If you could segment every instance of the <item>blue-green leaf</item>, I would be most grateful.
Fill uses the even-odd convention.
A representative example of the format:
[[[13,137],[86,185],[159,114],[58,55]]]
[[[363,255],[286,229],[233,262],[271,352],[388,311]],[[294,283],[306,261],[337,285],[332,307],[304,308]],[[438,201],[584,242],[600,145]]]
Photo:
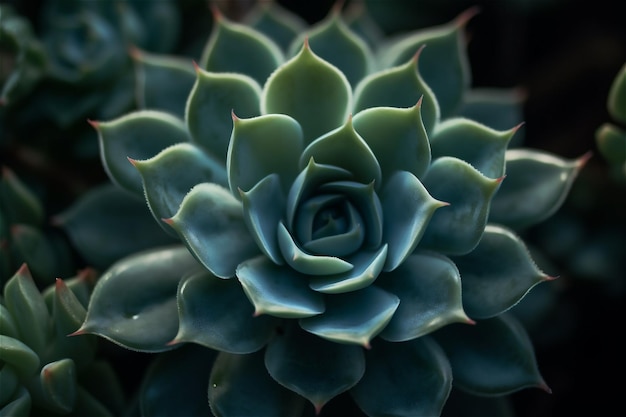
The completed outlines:
[[[41,226],[44,220],[44,208],[34,192],[28,188],[24,182],[14,174],[12,170],[5,166],[2,166],[2,176],[0,180],[0,208],[5,221],[9,224],[25,224],[36,227]]]
[[[307,22],[297,15],[285,8],[276,1],[266,1],[256,3],[255,8],[245,16],[245,23],[268,36],[281,47],[282,51],[286,51],[293,40],[297,35],[305,30]]]
[[[208,395],[211,408],[217,416],[257,416],[290,417],[301,415],[306,401],[302,397],[280,385],[270,377],[265,367],[263,352],[241,355],[220,352],[216,360],[210,375]]]
[[[429,338],[421,338],[413,341],[401,343],[391,343],[378,340],[366,354],[366,371],[361,380],[349,391],[357,404],[368,416],[399,416],[406,417],[439,415],[451,389],[452,377],[450,366],[442,350]]]
[[[20,417],[29,417],[30,415],[32,401],[31,396],[27,389],[23,387],[20,387],[17,393],[11,398],[9,400],[0,410],[0,412],[3,416]]]
[[[512,417],[516,416],[511,398],[507,396],[487,397],[470,394],[458,389],[453,388],[445,404],[441,417],[480,417],[487,416]]]
[[[34,279],[40,283],[49,284],[53,278],[55,273],[58,273],[59,268],[57,256],[52,243],[44,233],[43,230],[27,224],[13,224],[10,229],[11,237],[9,241],[13,259],[13,263],[18,265],[23,263],[28,264],[31,273]]]
[[[24,343],[17,339],[1,334],[0,335],[0,360],[3,362],[3,366],[11,366],[15,371],[20,379],[27,380],[33,376],[39,369],[40,359],[36,352],[31,349]]]
[[[400,305],[390,322],[380,335],[383,339],[394,342],[401,342],[418,338],[450,323],[459,322],[472,323],[463,310],[462,302],[461,279],[457,268],[451,260],[441,255],[426,252],[412,254],[396,270],[384,274],[377,280],[376,285],[390,293],[397,295],[400,300]]]
[[[325,308],[323,297],[308,286],[308,277],[303,275],[289,267],[276,265],[263,255],[241,263],[237,269],[237,276],[247,296],[254,305],[254,312],[255,316],[266,314],[277,317],[293,318],[313,316],[324,312]]]
[[[236,280],[225,280],[217,278],[207,271],[203,271],[192,275],[182,281],[178,290],[179,331],[172,343],[193,342],[220,351],[235,353],[249,353],[257,350],[264,346],[272,335],[278,321],[269,316],[253,317],[254,309],[244,294],[240,285]]]
[[[318,414],[324,405],[335,396],[353,387],[361,378],[365,370],[365,361],[362,348],[358,346],[330,342],[302,330],[297,325],[293,324],[269,342],[265,354],[265,364],[269,373],[273,379],[289,389],[303,396],[313,404]]]
[[[551,279],[536,266],[522,240],[511,231],[503,227],[494,225],[488,225],[477,247],[467,255],[452,258],[459,269],[462,277],[463,291],[463,303],[468,314],[473,318],[482,319],[495,316],[512,307],[536,284]]]
[[[241,203],[232,196],[227,189],[212,183],[202,183],[193,187],[183,200],[177,213],[165,221],[172,226],[185,242],[194,256],[208,269],[215,275],[221,278],[230,278],[234,276],[237,265],[245,260],[257,255],[259,250],[244,221]]]
[[[12,396],[17,393],[18,389],[21,385],[17,374],[12,365],[8,363],[3,363],[3,365],[0,369],[0,387],[2,387],[2,391],[0,391],[0,404],[5,405],[10,402]],[[0,407],[0,416],[2,412]]]
[[[490,222],[500,223],[516,229],[527,227],[540,222],[551,216],[561,205],[565,199],[576,177],[591,155],[586,154],[579,158],[572,160],[564,159],[543,151],[524,149],[514,149],[506,152],[506,178],[501,187],[496,194],[491,204]]]
[[[626,124],[626,64],[624,64],[619,71],[612,84],[610,89],[607,101],[607,108],[611,116],[617,121]]]
[[[41,385],[46,408],[51,411],[57,412],[61,414],[66,414],[73,410],[76,399],[77,378],[75,365],[73,359],[65,358],[60,360],[46,364],[42,369],[39,376],[39,381]]]
[[[529,387],[537,387],[550,391],[539,372],[531,342],[523,327],[513,316],[505,314],[490,319],[478,321],[475,326],[453,325],[447,326],[434,333],[435,338],[445,351],[453,370],[455,386],[476,395],[505,395]]]
[[[91,297],[85,321],[76,334],[93,333],[104,337],[120,345],[133,350],[155,352],[171,349],[167,344],[176,336],[178,328],[178,318],[176,300],[176,294],[179,283],[183,277],[201,267],[183,245],[160,248],[138,253],[117,262],[100,277]]]

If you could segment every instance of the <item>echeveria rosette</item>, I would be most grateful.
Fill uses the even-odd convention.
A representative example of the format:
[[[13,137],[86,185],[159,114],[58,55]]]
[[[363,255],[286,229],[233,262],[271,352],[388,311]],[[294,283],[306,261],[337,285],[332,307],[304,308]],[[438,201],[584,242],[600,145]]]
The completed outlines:
[[[219,351],[213,362],[194,350],[202,369],[171,370],[165,359],[153,368],[154,381],[183,376],[200,379],[210,367],[209,402],[214,415],[245,415],[249,404],[262,404],[269,415],[300,415],[305,397],[318,411],[333,397],[348,391],[366,415],[439,415],[453,385],[472,394],[497,397],[529,386],[547,388],[539,372],[527,334],[508,312],[534,285],[551,278],[538,269],[515,230],[543,220],[558,208],[585,158],[570,161],[530,149],[506,150],[519,125],[499,131],[467,118],[441,115],[439,97],[421,76],[425,36],[396,44],[393,53],[410,58],[351,82],[332,59],[317,56],[312,34],[293,57],[282,62],[276,44],[253,29],[220,19],[200,64],[196,66],[196,81],[187,100],[184,120],[163,112],[143,110],[111,122],[98,123],[104,163],[114,182],[135,193],[143,193],[156,220],[185,245],[157,248],[121,260],[105,273],[94,293],[82,331],[97,333],[134,350],[160,352],[195,344]],[[457,90],[447,94],[447,107],[460,106],[466,82],[462,64],[447,75]],[[333,16],[334,35],[341,51],[357,36]],[[245,58],[264,61],[249,74],[228,45],[254,51]],[[449,54],[433,54],[429,65],[446,65]],[[257,69],[277,66],[264,81]],[[357,54],[368,50],[365,43],[355,42]],[[158,384],[147,381],[147,387],[159,391]],[[154,393],[141,399],[151,404]],[[166,147],[155,152],[157,142]]]

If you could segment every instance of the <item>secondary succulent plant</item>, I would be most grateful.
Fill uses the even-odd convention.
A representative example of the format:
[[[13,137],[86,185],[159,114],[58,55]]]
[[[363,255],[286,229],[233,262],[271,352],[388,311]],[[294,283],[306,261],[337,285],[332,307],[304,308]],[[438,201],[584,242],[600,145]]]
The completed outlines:
[[[459,115],[470,87],[462,29],[472,13],[464,13],[453,23],[391,40],[376,53],[345,23],[337,8],[328,19],[295,38],[286,55],[276,43],[255,29],[218,16],[214,30],[195,72],[196,81],[186,102],[184,119],[157,109],[134,112],[112,121],[92,122],[100,134],[103,164],[114,183],[145,198],[156,221],[183,244],[154,248],[120,260],[105,272],[95,288],[81,332],[98,334],[130,349],[162,353],[148,373],[140,394],[143,415],[166,408],[182,416],[210,412],[218,416],[307,414],[307,399],[317,413],[333,398],[347,391],[365,415],[440,415],[453,386],[477,396],[500,396],[531,386],[549,390],[540,374],[529,339],[515,318],[507,313],[535,284],[552,279],[537,268],[515,229],[541,222],[557,210],[586,157],[571,161],[531,149],[506,149],[520,126],[497,130]],[[193,393],[171,385],[183,378],[195,383]],[[181,402],[163,401],[163,393],[180,392]]]

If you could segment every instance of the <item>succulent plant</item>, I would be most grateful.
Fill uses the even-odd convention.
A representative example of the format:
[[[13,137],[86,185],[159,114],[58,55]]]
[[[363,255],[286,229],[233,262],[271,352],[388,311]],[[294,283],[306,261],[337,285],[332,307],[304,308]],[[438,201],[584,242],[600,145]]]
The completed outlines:
[[[90,269],[83,270],[75,277],[65,280],[58,279],[55,284],[40,292],[33,280],[27,265],[23,264],[5,284],[0,306],[0,414],[4,416],[84,416],[88,415],[113,416],[124,408],[123,394],[112,368],[107,363],[96,359],[97,337],[89,335],[66,337],[78,329],[86,313],[86,306],[96,277]]]
[[[167,410],[176,415],[304,415],[321,409],[334,398],[346,392],[366,415],[440,415],[448,398],[466,398],[464,393],[450,395],[452,387],[475,396],[502,396],[530,386],[550,391],[538,368],[530,339],[509,310],[536,284],[553,279],[538,268],[515,230],[541,222],[557,210],[588,156],[570,160],[533,149],[507,149],[520,124],[500,130],[462,116],[469,90],[469,73],[463,38],[464,25],[474,12],[468,11],[449,24],[389,40],[376,52],[345,23],[338,7],[324,21],[295,37],[286,51],[255,28],[230,21],[216,12],[215,28],[195,69],[195,81],[185,105],[184,118],[161,110],[140,110],[109,121],[91,122],[99,133],[103,163],[114,184],[144,197],[157,224],[182,243],[156,247],[122,258],[105,271],[95,287],[80,333],[95,333],[132,350],[161,353],[146,376],[139,396],[143,416]],[[189,78],[189,70],[170,64],[171,77]]]

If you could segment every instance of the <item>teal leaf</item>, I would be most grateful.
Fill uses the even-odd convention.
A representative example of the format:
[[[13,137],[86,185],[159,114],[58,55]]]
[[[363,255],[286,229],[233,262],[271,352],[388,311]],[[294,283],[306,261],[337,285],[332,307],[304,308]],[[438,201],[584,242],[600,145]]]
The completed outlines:
[[[523,327],[514,317],[506,313],[490,319],[478,321],[475,326],[453,325],[444,327],[433,335],[445,352],[450,362],[454,376],[454,383],[456,387],[473,394],[486,396],[505,395],[529,387],[535,387],[550,391],[539,372],[531,342]]]
[[[72,359],[65,358],[57,361],[46,364],[42,369],[39,376],[39,381],[41,385],[47,409],[62,414],[68,413],[73,410],[76,399],[77,378],[75,365]]]
[[[323,313],[325,309],[323,296],[308,287],[308,278],[288,267],[278,266],[265,257],[261,256],[243,262],[237,269],[237,276],[247,296],[254,306],[254,316],[266,314],[277,317],[292,318],[307,317]]]
[[[3,363],[3,366],[11,366],[15,371],[18,377],[23,380],[26,380],[30,378],[39,370],[40,362],[39,357],[36,352],[31,349],[24,343],[17,339],[1,334],[0,335],[0,359]]]
[[[11,316],[11,314],[7,308],[4,304],[0,303],[0,328],[3,335],[18,339],[19,339],[19,334],[17,325],[15,321]]]
[[[431,132],[440,117],[440,112],[437,98],[429,86],[425,83],[417,69],[417,65],[420,52],[418,51],[413,58],[401,65],[371,74],[363,79],[355,88],[354,97],[354,112],[357,113],[372,107],[386,107],[411,108],[421,101],[421,114],[424,127],[427,133]]]
[[[98,269],[105,269],[121,258],[136,252],[157,246],[174,243],[176,240],[164,232],[150,216],[145,203],[142,199],[123,190],[112,184],[104,184],[90,190],[82,196],[71,206],[65,211],[55,217],[54,222],[67,233],[73,245],[89,265]]]
[[[324,293],[333,294],[355,291],[368,286],[377,279],[383,268],[388,252],[388,246],[385,244],[376,251],[361,250],[355,254],[349,257],[349,261],[354,267],[352,270],[338,274],[313,277],[310,278],[310,287],[316,291]]]
[[[277,173],[285,195],[298,173],[298,159],[304,147],[301,127],[293,118],[282,114],[272,114],[248,119],[243,119],[233,116],[233,127],[231,139],[228,149],[227,164],[229,185],[233,195],[238,195],[238,189],[248,191],[266,176],[273,173]]]
[[[182,119],[184,115],[187,99],[196,79],[196,74],[191,60],[170,56],[151,54],[134,48],[131,53],[135,66],[136,80],[135,84],[138,107],[142,109],[158,110],[170,113]]]
[[[181,278],[201,267],[183,246],[172,246],[159,248],[135,254],[119,261],[105,271],[98,281],[91,297],[85,321],[81,327],[75,334],[93,333],[106,338],[128,349],[149,352],[157,352],[171,349],[167,344],[175,337],[178,329],[178,318],[176,300],[177,289]]]
[[[316,55],[305,41],[304,46],[296,56],[282,65],[270,76],[264,86],[261,101],[261,114],[279,113],[286,114],[296,119],[302,128],[306,145],[318,137],[344,124],[350,113],[352,106],[352,90],[346,77],[336,68]]]
[[[254,117],[260,114],[260,102],[261,88],[257,82],[245,75],[232,73],[216,73],[208,72],[197,69],[197,79],[190,93],[186,106],[185,119],[193,142],[200,146],[225,165],[233,124],[234,112],[240,117]]]
[[[9,402],[12,396],[16,393],[18,389],[21,385],[17,374],[12,365],[7,363],[3,363],[3,365],[0,369],[0,386],[2,387],[2,391],[0,393],[0,404],[5,405]],[[0,407],[0,414],[2,409]]]
[[[325,134],[310,143],[304,150],[300,158],[300,167],[304,169],[312,157],[317,163],[330,165],[345,169],[351,173],[355,181],[367,184],[374,182],[375,185],[380,183],[382,178],[381,169],[376,157],[365,141],[354,129],[350,116],[343,126]]]
[[[339,69],[353,86],[372,71],[374,63],[372,54],[367,43],[349,28],[342,18],[340,8],[336,5],[326,17],[306,32],[297,37],[289,47],[289,55],[295,55],[301,48],[306,38],[311,47],[319,57],[327,61]]]
[[[516,229],[527,227],[540,222],[551,216],[563,203],[576,177],[591,155],[588,153],[577,159],[572,160],[564,159],[543,151],[524,149],[514,149],[506,152],[506,179],[493,199],[491,205],[490,222],[500,223]]]
[[[626,130],[623,129],[611,123],[604,123],[596,130],[595,137],[597,147],[602,156],[611,164],[617,165],[622,164],[624,174],[626,174]]]
[[[500,314],[513,306],[524,297],[527,292],[538,283],[551,279],[538,268],[532,259],[523,241],[511,231],[506,228],[495,225],[488,225],[477,247],[467,255],[452,258],[459,269],[462,277],[463,291],[463,303],[467,312],[472,318],[481,319],[489,318]]]
[[[384,271],[391,271],[398,267],[411,253],[418,244],[436,210],[448,204],[437,200],[431,196],[419,180],[412,173],[405,171],[397,171],[388,181],[382,194],[381,201],[384,215],[383,226],[383,241],[389,245],[389,252],[384,267]]]
[[[458,389],[453,388],[445,404],[441,417],[474,417],[487,416],[512,417],[516,417],[512,401],[508,396],[491,397],[487,397],[470,394]]]
[[[383,275],[377,280],[376,285],[390,293],[398,296],[400,300],[400,305],[388,325],[380,335],[383,339],[394,342],[402,342],[418,338],[451,323],[457,322],[472,323],[463,310],[462,300],[461,281],[458,269],[450,259],[434,253],[420,252],[409,256],[403,264],[393,271]]]
[[[421,247],[448,254],[460,255],[470,252],[478,243],[486,225],[492,197],[500,185],[501,179],[491,179],[486,177],[466,162],[453,157],[440,157],[433,162],[422,182],[433,197],[447,202],[451,205],[436,211],[432,217],[420,243]]]
[[[220,351],[210,375],[208,392],[209,402],[215,415],[220,416],[257,416],[290,417],[302,415],[305,403],[304,398],[280,385],[270,377],[265,367],[264,360],[264,352],[259,352],[243,355],[238,355]]]
[[[253,10],[246,15],[245,20],[246,24],[263,33],[269,37],[285,52],[293,40],[298,34],[303,32],[307,26],[307,22],[298,16],[282,6],[276,1],[258,2]]]
[[[619,122],[626,124],[626,64],[624,64],[616,76],[610,88],[607,103],[607,108],[612,118]]]
[[[4,304],[14,320],[19,334],[19,339],[23,342],[38,355],[43,355],[46,350],[50,339],[52,335],[52,323],[51,318],[44,300],[32,277],[28,267],[24,263],[19,269],[5,285],[3,293],[4,297]]]
[[[374,154],[381,168],[383,185],[397,171],[407,171],[412,173],[418,178],[422,177],[426,171],[431,161],[431,153],[429,141],[422,121],[421,101],[412,107],[408,108],[378,107],[370,108],[357,113],[353,119],[353,124],[356,131],[366,142]]]
[[[182,416],[203,416],[212,417],[206,395],[209,383],[208,378],[216,355],[215,351],[193,344],[187,344],[175,350],[162,353],[151,363],[145,373],[140,386],[139,399],[141,415],[145,417],[161,417],[177,415]],[[184,384],[179,382],[185,380]]]
[[[271,39],[262,33],[248,26],[230,21],[223,16],[218,10],[214,7],[214,26],[208,42],[202,54],[200,65],[203,69],[212,72],[226,72],[244,74],[256,80],[259,84],[263,84],[268,77],[282,62],[284,58],[281,50]]]
[[[201,182],[212,182],[223,186],[227,186],[227,176],[225,167],[220,161],[216,160],[196,146],[189,143],[180,143],[166,148],[152,158],[143,161],[130,159],[130,161],[140,173],[147,202],[154,219],[169,233],[173,233],[172,228],[163,223],[160,219],[172,217],[178,210],[185,196],[192,187]]]
[[[194,186],[184,198],[177,213],[173,217],[164,220],[179,234],[195,257],[208,269],[215,275],[221,278],[230,278],[234,276],[237,265],[245,260],[257,255],[259,250],[244,221],[241,203],[232,196],[227,189],[212,183],[203,183]]]
[[[360,345],[366,348],[370,348],[370,341],[384,329],[398,307],[400,301],[397,296],[374,286],[369,286],[360,290],[335,295],[326,298],[326,311],[321,315],[300,319],[300,325],[304,330],[334,342]]]
[[[106,122],[90,122],[98,133],[102,162],[106,172],[113,183],[138,195],[142,194],[141,178],[136,170],[128,162],[128,158],[137,159],[147,159],[155,155],[160,151],[168,146],[190,140],[184,122],[175,116],[164,112],[148,110],[141,110],[129,113],[114,120]]]
[[[310,275],[326,275],[343,273],[353,269],[353,265],[346,261],[334,256],[314,255],[308,253],[302,250],[294,240],[292,236],[283,223],[278,224],[278,241],[282,256],[289,265],[297,271],[303,274]]]
[[[0,180],[0,208],[5,221],[9,224],[24,224],[36,227],[41,226],[44,220],[44,208],[34,192],[30,190],[22,180],[16,176],[12,170],[5,166],[2,166],[2,176]]]
[[[504,175],[505,167],[505,155],[509,142],[521,126],[519,125],[506,131],[497,131],[486,126],[468,119],[460,118],[452,118],[439,123],[433,133],[430,140],[433,158],[448,156],[454,157],[467,162],[488,178],[499,178]]]
[[[237,280],[225,280],[215,277],[207,271],[202,271],[186,278],[181,282],[178,291],[179,331],[172,343],[190,342],[202,345],[216,350],[240,354],[253,352],[264,346],[273,334],[278,321],[268,316],[257,317],[253,308],[244,294]]]
[[[20,387],[17,393],[5,404],[0,408],[0,412],[2,415],[14,417],[29,417],[30,415],[32,401],[31,396],[27,389],[23,387]]]
[[[451,390],[452,374],[449,364],[442,350],[431,340],[427,338],[402,343],[390,343],[378,340],[366,354],[366,371],[361,380],[349,391],[359,407],[369,416],[401,416],[406,417],[439,415]]]
[[[471,74],[466,49],[466,42],[463,32],[468,21],[477,13],[477,9],[471,8],[462,13],[454,20],[447,24],[422,30],[396,40],[391,41],[388,45],[380,48],[382,52],[379,58],[385,68],[402,64],[408,60],[422,47],[426,46],[420,59],[420,74],[436,95],[443,119],[450,117],[457,112],[464,94],[470,85]]]
[[[10,230],[11,234],[10,241],[14,264],[18,265],[24,263],[28,264],[32,275],[39,283],[50,284],[54,274],[58,272],[59,267],[57,263],[58,259],[51,242],[41,229],[25,224],[13,224]]]
[[[70,415],[77,416],[93,416],[112,417],[115,415],[93,395],[87,391],[79,384],[76,391],[76,400],[74,409]]]
[[[122,414],[122,410],[126,410],[128,405],[118,373],[118,369],[113,367],[113,363],[106,359],[98,359],[91,361],[83,371],[78,370],[78,380],[77,399],[74,410],[75,416],[98,415],[104,414],[96,412],[98,408],[106,408],[109,412],[103,415],[117,414]],[[90,406],[91,409],[84,409],[83,406]],[[91,398],[84,394],[88,392]],[[89,336],[95,338],[95,336]]]
[[[278,383],[303,396],[313,404],[318,415],[325,403],[334,397],[351,388],[361,379],[365,370],[365,361],[362,348],[358,346],[331,342],[304,331],[296,325],[292,324],[268,343],[265,354],[265,364],[269,373]]]

